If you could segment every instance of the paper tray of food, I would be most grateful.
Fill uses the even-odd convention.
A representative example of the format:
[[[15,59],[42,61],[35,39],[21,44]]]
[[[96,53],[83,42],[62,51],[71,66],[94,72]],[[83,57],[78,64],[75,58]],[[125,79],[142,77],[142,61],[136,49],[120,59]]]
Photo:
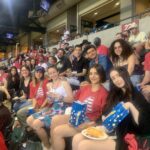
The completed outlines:
[[[85,129],[81,132],[83,136],[84,136],[90,139],[95,140],[104,140],[108,138],[108,136],[105,131],[103,127],[90,127],[86,129]]]

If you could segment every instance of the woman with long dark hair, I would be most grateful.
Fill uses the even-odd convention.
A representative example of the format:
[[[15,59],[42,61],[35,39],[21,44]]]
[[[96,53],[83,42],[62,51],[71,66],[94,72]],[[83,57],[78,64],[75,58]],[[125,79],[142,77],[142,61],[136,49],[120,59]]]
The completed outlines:
[[[135,86],[140,83],[141,79],[141,75],[143,74],[142,67],[132,48],[129,44],[129,43],[122,39],[118,39],[114,41],[113,41],[110,47],[110,58],[114,67],[118,67],[121,66],[126,68],[131,78],[131,80],[134,86]]]
[[[52,145],[54,150],[64,150],[65,148],[65,143],[64,138],[67,137],[71,137],[78,133],[83,129],[89,127],[93,125],[95,125],[96,120],[101,116],[101,112],[102,112],[106,103],[107,95],[108,94],[106,89],[102,86],[102,83],[105,82],[106,78],[104,70],[102,66],[100,65],[93,65],[89,70],[88,76],[90,84],[83,87],[76,93],[75,99],[79,101],[87,104],[86,116],[85,118],[86,121],[80,125],[76,128],[73,126],[69,124],[69,121],[70,115],[63,115],[55,116],[52,120],[52,126],[51,130],[52,140]]]
[[[120,102],[124,102],[124,107],[129,110],[129,115],[117,126],[116,131],[116,136],[117,136],[116,140],[110,139],[109,138],[103,141],[98,141],[86,139],[80,134],[76,135],[73,140],[73,150],[123,150],[127,150],[128,146],[124,139],[127,134],[130,133],[137,135],[141,135],[150,134],[150,127],[149,129],[150,123],[150,105],[141,94],[138,90],[134,88],[130,80],[129,75],[125,68],[121,67],[117,67],[117,68],[112,69],[110,73],[110,91],[108,97],[107,103],[105,109],[105,111],[103,111],[103,115],[105,115],[105,119],[106,119],[108,114],[112,109],[114,106]]]
[[[25,65],[26,66],[22,66],[21,69],[21,76],[19,90],[20,88],[20,94],[13,98],[14,102],[13,110],[16,112],[21,108],[27,105],[27,100],[29,97],[29,93],[30,89],[29,88],[31,80],[31,76],[30,69],[29,67]]]
[[[12,67],[11,68],[7,78],[8,82],[7,80],[7,88],[11,96],[11,98],[12,98],[19,95],[19,89],[20,81],[20,77],[18,73],[17,68],[14,66]]]

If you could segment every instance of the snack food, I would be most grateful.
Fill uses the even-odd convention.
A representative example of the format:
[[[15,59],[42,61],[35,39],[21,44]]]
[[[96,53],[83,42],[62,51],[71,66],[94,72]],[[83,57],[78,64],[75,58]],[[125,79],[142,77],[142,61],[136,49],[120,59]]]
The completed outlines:
[[[94,128],[95,127],[91,127],[86,129],[86,133],[87,135],[95,138],[99,138],[105,136],[105,133],[102,129]]]

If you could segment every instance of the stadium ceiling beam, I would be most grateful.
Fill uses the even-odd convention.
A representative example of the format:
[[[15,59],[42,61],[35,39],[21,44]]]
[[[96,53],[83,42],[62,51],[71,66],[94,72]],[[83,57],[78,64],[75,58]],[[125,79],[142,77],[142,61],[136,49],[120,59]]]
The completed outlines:
[[[44,34],[45,32],[46,34],[46,28],[42,27],[38,27],[24,26],[19,27],[24,31],[29,32],[33,32],[31,31],[35,32],[39,32]]]

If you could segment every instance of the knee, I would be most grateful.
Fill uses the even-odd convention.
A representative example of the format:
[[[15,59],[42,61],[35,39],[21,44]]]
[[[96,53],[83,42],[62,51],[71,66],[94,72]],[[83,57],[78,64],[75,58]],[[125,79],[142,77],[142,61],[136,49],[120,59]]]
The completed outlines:
[[[73,150],[77,150],[78,148],[78,146],[80,143],[81,142],[85,139],[82,135],[83,134],[79,133],[75,135],[72,140],[72,144]]]
[[[72,145],[75,146],[79,144],[80,141],[81,143],[81,137],[80,139],[81,135],[82,134],[77,134],[73,137],[72,141]]]
[[[62,130],[61,126],[57,126],[59,127],[54,128],[52,135],[54,136],[58,136],[56,137],[61,136]]]
[[[40,120],[37,119],[33,121],[32,125],[34,130],[38,131],[45,126],[43,124]]]
[[[27,124],[30,126],[32,126],[34,119],[32,116],[29,116],[26,120]]]
[[[90,148],[88,143],[85,139],[85,141],[80,142],[78,146],[78,150],[90,150]]]

